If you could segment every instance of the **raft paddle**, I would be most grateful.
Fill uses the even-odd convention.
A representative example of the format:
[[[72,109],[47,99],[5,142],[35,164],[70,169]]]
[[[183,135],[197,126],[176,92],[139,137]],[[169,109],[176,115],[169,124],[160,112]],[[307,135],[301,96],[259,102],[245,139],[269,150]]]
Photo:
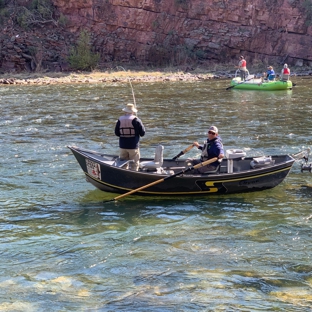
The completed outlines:
[[[142,190],[160,183],[189,171],[205,166],[216,161],[217,161],[218,158],[216,157],[213,158],[208,160],[200,163],[194,166],[191,166],[186,169],[185,169],[174,174],[161,179],[157,180],[153,182],[138,188],[130,191],[124,194],[120,195],[110,200],[104,202],[118,201],[117,200],[137,192]]]
[[[235,87],[235,86],[245,83],[247,81],[254,79],[254,77],[251,78],[246,80],[244,80],[244,81],[232,86],[226,88],[226,90],[228,90]]]
[[[173,156],[172,160],[175,160],[189,151],[194,147],[194,144],[191,144],[191,145],[182,151],[174,157]]]

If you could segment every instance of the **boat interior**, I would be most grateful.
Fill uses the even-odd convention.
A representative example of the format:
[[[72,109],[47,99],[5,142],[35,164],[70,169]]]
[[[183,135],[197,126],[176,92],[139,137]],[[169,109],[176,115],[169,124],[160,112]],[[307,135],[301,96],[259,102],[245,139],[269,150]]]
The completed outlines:
[[[236,173],[266,167],[273,166],[282,163],[284,163],[292,159],[289,155],[271,156],[247,157],[244,151],[237,149],[231,149],[226,151],[226,156],[215,170],[211,170],[204,173],[205,174],[213,174]],[[155,155],[154,159],[148,158],[141,158],[139,171],[158,174],[173,174],[192,167],[192,159],[163,159],[163,145],[158,145],[155,150]],[[109,155],[97,153],[90,153],[83,151],[86,154],[92,159],[96,160],[98,162],[111,166],[127,169],[131,160],[121,160],[117,155]],[[192,170],[185,174],[193,174]]]

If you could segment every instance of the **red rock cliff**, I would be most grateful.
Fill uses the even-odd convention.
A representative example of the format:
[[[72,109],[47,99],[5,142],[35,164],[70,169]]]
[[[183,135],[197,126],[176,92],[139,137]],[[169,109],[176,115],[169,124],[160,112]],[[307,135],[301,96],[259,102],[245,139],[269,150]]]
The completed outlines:
[[[69,49],[74,43],[81,30],[87,30],[91,33],[94,51],[101,53],[101,62],[134,62],[159,65],[185,63],[191,60],[202,62],[236,62],[238,54],[244,54],[248,62],[280,63],[287,62],[292,65],[312,65],[311,41],[312,27],[308,24],[312,23],[310,12],[305,6],[306,0],[238,0],[234,1],[220,0],[52,0],[58,12],[68,19],[64,29],[51,25],[43,30],[38,29],[31,32],[21,34],[12,29],[6,29],[1,37],[4,51],[8,51],[7,44],[14,53],[14,60],[10,59],[10,55],[3,53],[2,68],[21,69],[29,61],[26,49],[30,39],[36,37],[41,51],[42,65],[51,68],[51,62],[56,68],[66,61]],[[23,53],[25,60],[18,59]]]

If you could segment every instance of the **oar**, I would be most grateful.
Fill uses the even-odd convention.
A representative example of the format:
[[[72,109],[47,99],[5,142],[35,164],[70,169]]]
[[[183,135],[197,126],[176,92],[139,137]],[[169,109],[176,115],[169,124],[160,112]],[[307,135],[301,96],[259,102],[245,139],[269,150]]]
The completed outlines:
[[[251,78],[237,84],[226,88],[226,90],[228,90],[235,87],[235,86],[245,83],[247,81],[254,79],[254,77]]]
[[[179,153],[179,154],[172,158],[172,160],[175,160],[189,151],[194,147],[194,144],[192,144],[184,150]]]
[[[178,173],[168,176],[164,178],[160,179],[148,184],[128,192],[124,194],[118,196],[111,200],[105,202],[117,201],[115,200],[117,200],[132,194],[138,192],[147,188],[155,185],[165,181],[169,179],[171,179],[186,172],[190,171],[194,169],[197,169],[201,167],[206,166],[211,163],[215,162],[219,158],[215,157],[213,158],[208,160],[204,162],[197,164],[198,165],[188,167],[188,168],[178,172]]]

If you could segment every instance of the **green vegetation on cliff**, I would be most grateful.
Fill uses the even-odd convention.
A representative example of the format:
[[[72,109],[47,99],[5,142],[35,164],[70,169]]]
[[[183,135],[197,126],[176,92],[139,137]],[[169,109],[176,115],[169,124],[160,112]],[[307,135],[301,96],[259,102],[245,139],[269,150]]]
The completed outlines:
[[[71,66],[74,70],[93,70],[99,62],[100,56],[98,53],[94,53],[91,51],[90,42],[90,36],[88,32],[83,30],[80,34],[76,47],[73,47],[70,52],[69,58],[68,59]]]

